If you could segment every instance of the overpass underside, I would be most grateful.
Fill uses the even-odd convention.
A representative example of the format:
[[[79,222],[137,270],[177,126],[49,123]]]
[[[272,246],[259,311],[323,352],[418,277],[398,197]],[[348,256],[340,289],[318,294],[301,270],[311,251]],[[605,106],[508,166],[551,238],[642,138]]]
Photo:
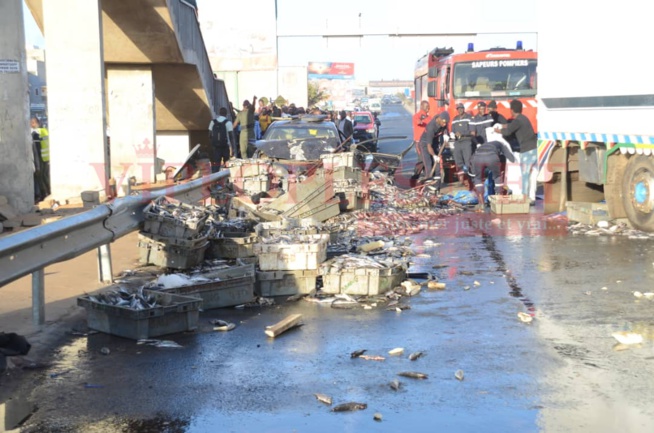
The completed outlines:
[[[180,0],[25,0],[44,35],[46,42],[46,59],[53,195],[61,198],[78,197],[81,190],[108,190],[108,179],[115,178],[119,190],[132,175],[140,182],[153,181],[163,158],[167,166],[182,163],[190,147],[198,143],[208,145],[207,125],[220,106],[230,107],[223,82],[214,78],[194,9]],[[71,146],[77,150],[77,156],[70,153]]]

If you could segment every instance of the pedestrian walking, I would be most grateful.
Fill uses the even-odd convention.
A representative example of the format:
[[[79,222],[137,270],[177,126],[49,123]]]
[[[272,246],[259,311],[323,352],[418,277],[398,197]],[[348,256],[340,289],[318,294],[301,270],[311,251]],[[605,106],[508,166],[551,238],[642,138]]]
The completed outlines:
[[[537,155],[537,136],[530,121],[526,116],[522,114],[523,105],[521,101],[515,99],[509,104],[514,118],[512,122],[504,125],[496,125],[496,132],[501,133],[505,138],[514,134],[519,144],[520,152],[521,181],[523,194],[528,194],[531,206],[535,204],[536,181],[537,173],[536,169]]]

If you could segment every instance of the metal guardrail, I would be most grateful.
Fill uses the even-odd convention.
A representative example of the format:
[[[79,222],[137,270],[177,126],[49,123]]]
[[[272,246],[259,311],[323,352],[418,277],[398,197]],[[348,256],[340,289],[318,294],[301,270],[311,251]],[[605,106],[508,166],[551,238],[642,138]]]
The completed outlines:
[[[212,112],[212,116],[216,116],[220,107],[224,107],[230,110],[230,105],[229,100],[223,80],[215,78],[207,52],[206,47],[197,19],[195,8],[191,5],[183,0],[166,0],[178,42],[184,61],[187,63],[196,65],[206,92]]]
[[[210,196],[210,186],[219,180],[229,177],[228,169],[186,183],[149,192],[117,199],[109,204],[100,205],[88,211],[0,238],[0,287],[26,275],[33,273],[33,309],[34,323],[44,324],[44,268],[51,264],[71,259],[97,248],[100,262],[99,269],[101,281],[111,281],[111,264],[109,244],[123,236],[138,229],[144,219],[143,210],[150,201],[163,196],[171,196],[181,201],[193,203]]]

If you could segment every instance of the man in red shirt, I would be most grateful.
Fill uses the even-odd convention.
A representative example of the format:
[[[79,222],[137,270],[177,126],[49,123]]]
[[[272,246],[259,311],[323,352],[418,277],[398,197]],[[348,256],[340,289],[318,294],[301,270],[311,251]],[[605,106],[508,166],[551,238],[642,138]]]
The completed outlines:
[[[429,115],[430,107],[429,101],[423,100],[420,105],[420,109],[414,114],[412,122],[413,126],[414,140],[416,150],[419,160],[423,163],[423,167],[431,167],[431,156],[426,145],[421,145],[420,139],[424,132],[427,125],[432,117]],[[430,173],[426,173],[426,177],[428,177]]]

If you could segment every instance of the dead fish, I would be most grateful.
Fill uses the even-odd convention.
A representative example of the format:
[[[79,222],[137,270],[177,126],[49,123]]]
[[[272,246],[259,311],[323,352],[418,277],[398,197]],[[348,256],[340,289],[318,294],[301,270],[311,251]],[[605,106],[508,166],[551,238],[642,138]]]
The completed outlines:
[[[224,324],[222,324],[213,328],[214,331],[227,332],[232,330],[235,329],[236,325],[233,323],[224,322]]]
[[[355,308],[360,306],[360,304],[355,300],[351,300],[339,298],[337,298],[331,303],[331,307],[337,309],[350,309]]]
[[[378,361],[384,361],[385,359],[384,357],[375,355],[362,355],[358,357],[365,360]]]
[[[427,379],[428,375],[423,373],[410,371],[406,371],[408,372],[401,372],[397,374],[404,377],[405,377],[417,379]]]
[[[348,402],[349,403],[345,403],[335,406],[332,410],[332,412],[342,412],[349,411],[364,410],[368,407],[366,403]]]
[[[374,414],[373,417],[374,420],[377,421],[381,422],[383,417],[381,413],[378,412]]]
[[[430,258],[433,257],[429,254],[421,253],[414,256],[417,258]]]
[[[389,383],[390,387],[395,391],[397,391],[399,390],[401,386],[401,382],[399,380],[395,379]]]
[[[462,270],[458,272],[460,273],[458,274],[468,276],[473,276],[474,274],[474,272]]]
[[[423,356],[424,354],[424,352],[420,351],[412,353],[411,353],[408,358],[409,360],[414,361]]]
[[[457,380],[462,381],[464,380],[464,374],[463,370],[457,370],[454,375]]]
[[[140,345],[144,344],[162,348],[182,348],[184,347],[173,341],[167,340],[145,339],[140,339],[142,340],[137,340],[137,344]]]
[[[359,357],[364,354],[367,350],[368,349],[363,349],[361,350],[357,350],[351,353],[351,358],[355,358]]]
[[[100,353],[104,355],[109,355],[111,353],[110,349],[106,347],[102,347],[100,350]]]
[[[404,348],[394,348],[388,352],[390,356],[395,356],[400,355],[404,353]]]
[[[319,393],[315,393],[314,395],[318,401],[328,405],[332,405],[332,399],[331,397],[324,394]]]
[[[305,297],[309,295],[307,294],[298,294],[290,296],[285,300],[288,302],[296,302]]]
[[[517,314],[519,319],[523,322],[526,323],[530,323],[533,321],[533,317],[530,315],[526,313],[522,312],[518,312]]]

